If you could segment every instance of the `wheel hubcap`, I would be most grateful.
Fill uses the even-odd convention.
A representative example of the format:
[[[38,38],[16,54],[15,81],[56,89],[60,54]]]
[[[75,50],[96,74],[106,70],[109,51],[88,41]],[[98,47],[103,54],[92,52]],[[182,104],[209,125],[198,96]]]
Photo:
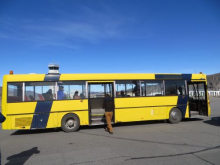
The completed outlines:
[[[68,129],[73,129],[75,127],[76,123],[74,119],[69,119],[65,122],[67,123],[65,124]]]
[[[171,111],[171,115],[174,120],[178,120],[178,116],[177,112],[173,111],[172,113]]]

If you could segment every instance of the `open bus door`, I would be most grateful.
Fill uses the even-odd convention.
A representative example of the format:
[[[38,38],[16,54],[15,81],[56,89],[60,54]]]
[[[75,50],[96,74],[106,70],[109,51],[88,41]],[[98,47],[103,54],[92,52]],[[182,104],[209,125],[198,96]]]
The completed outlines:
[[[208,115],[208,105],[207,94],[207,90],[206,83],[204,82],[190,82],[189,84],[188,82],[189,100],[189,106],[190,116],[197,115],[209,116]]]
[[[88,82],[89,94],[88,98],[89,100],[89,119],[90,125],[102,125],[106,124],[105,115],[105,110],[102,108],[103,104],[106,94],[109,94],[112,98],[114,102],[114,95],[113,82],[109,82],[105,81],[100,82],[96,81],[97,82]],[[113,109],[113,114],[112,123],[114,123],[114,111]]]

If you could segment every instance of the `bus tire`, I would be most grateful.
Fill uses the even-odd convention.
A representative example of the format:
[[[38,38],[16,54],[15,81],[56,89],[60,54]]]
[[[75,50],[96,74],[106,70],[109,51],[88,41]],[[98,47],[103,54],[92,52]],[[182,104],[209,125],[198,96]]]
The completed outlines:
[[[62,119],[61,123],[61,127],[64,132],[76,132],[79,128],[80,126],[80,122],[79,117],[75,114],[66,114]]]
[[[179,123],[182,119],[182,112],[177,108],[172,108],[169,114],[169,122],[173,124],[175,124]]]

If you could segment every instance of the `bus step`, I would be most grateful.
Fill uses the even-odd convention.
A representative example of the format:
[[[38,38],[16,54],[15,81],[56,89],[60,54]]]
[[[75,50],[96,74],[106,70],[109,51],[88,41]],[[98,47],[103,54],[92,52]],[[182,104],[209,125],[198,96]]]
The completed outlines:
[[[94,114],[98,114],[96,113],[100,114],[100,113],[104,114],[105,112],[105,110],[103,109],[91,109],[91,113]]]
[[[92,121],[105,121],[105,118],[101,118],[103,117],[99,118],[101,117],[97,118],[91,118]]]
[[[104,122],[99,122],[101,121],[97,122],[93,122],[89,125],[106,125],[108,123]],[[114,122],[111,122],[111,124],[114,124]]]
[[[190,111],[190,115],[193,116],[201,115],[199,113],[199,112],[200,111]]]
[[[93,122],[89,125],[105,125],[107,123],[101,122]]]
[[[104,114],[92,114],[92,116],[91,114],[92,118],[97,118],[104,117]]]
[[[104,114],[106,113],[98,112],[96,113],[91,113],[91,115],[96,116],[106,115]]]

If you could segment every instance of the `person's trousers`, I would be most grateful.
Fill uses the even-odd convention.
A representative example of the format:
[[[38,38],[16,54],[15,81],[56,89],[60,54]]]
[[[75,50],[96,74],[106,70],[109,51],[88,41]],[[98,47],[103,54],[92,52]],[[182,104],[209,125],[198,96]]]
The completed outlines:
[[[113,116],[113,112],[105,112],[105,115],[107,123],[107,127],[109,131],[109,132],[113,132],[113,127],[112,129],[111,121]]]

